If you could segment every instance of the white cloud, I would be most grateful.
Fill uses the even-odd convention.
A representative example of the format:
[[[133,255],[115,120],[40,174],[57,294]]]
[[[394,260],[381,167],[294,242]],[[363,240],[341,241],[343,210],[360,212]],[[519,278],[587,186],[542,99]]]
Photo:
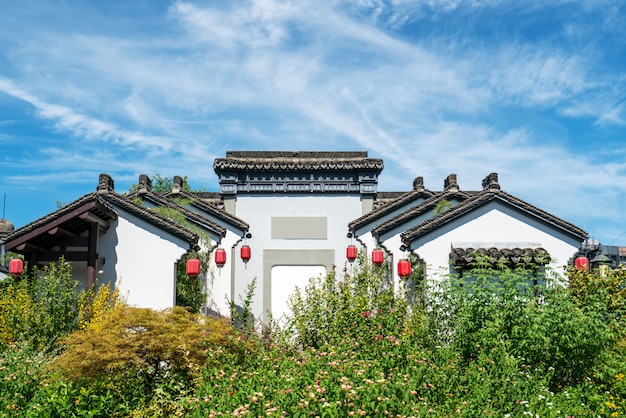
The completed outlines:
[[[542,5],[534,2],[366,0],[347,2],[252,0],[233,3],[174,2],[149,36],[128,26],[126,32],[103,30],[47,29],[46,25],[22,40],[17,33],[4,45],[12,68],[0,67],[0,90],[33,106],[39,118],[83,147],[52,145],[44,151],[57,162],[57,169],[83,173],[107,167],[126,178],[138,172],[188,175],[193,182],[216,183],[210,168],[212,159],[230,149],[364,149],[385,159],[386,168],[381,179],[381,190],[407,190],[415,176],[424,175],[428,188],[441,189],[445,175],[457,172],[462,189],[477,189],[488,172],[499,171],[504,190],[522,193],[540,207],[567,211],[556,215],[600,216],[603,210],[587,197],[602,195],[617,207],[626,177],[623,166],[594,154],[580,154],[572,147],[573,135],[558,117],[589,123],[589,129],[620,129],[625,121],[622,71],[600,66],[602,55],[593,43],[577,48],[590,32],[585,22],[564,17],[562,29],[554,29],[550,38],[530,39],[505,31],[486,40],[473,32],[472,19],[494,19],[494,25],[515,24],[516,16],[532,18]],[[450,31],[408,32],[412,24],[431,23],[437,19]],[[572,15],[592,6],[570,1]],[[607,21],[612,31],[619,31],[618,25]],[[566,2],[549,5],[551,11]],[[563,197],[564,186],[573,190]]]
[[[41,118],[53,121],[57,129],[70,133],[74,136],[88,140],[100,140],[106,142],[119,143],[125,146],[158,149],[165,151],[170,150],[172,145],[168,139],[162,137],[150,136],[120,128],[111,123],[86,116],[75,112],[66,106],[48,103],[27,92],[5,79],[0,79],[0,91],[30,104],[34,107]]]

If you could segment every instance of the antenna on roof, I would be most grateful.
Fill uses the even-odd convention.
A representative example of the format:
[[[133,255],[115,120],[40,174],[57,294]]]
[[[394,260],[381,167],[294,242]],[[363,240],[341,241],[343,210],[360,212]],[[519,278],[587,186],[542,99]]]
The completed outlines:
[[[2,220],[6,219],[5,218],[6,201],[6,193],[4,193],[3,211],[2,216]]]
[[[607,245],[609,245],[616,241],[618,239],[625,234],[626,234],[626,231],[625,231],[622,233],[612,241]]]

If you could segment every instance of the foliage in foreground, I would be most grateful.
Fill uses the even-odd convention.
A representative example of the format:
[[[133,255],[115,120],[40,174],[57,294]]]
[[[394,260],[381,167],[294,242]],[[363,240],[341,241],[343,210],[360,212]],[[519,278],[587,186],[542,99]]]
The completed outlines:
[[[15,279],[8,279],[0,284],[0,348],[17,343],[26,343],[36,350],[54,350],[57,340],[77,329],[79,323],[78,302],[80,295],[76,290],[77,282],[71,278],[71,264],[62,258],[57,262],[52,263],[39,270],[35,270],[29,278],[25,276]]]
[[[84,327],[63,340],[65,351],[60,356],[42,355],[30,345],[6,345],[0,359],[0,414],[16,416],[193,416],[403,416],[526,416],[559,417],[621,416],[626,398],[623,299],[625,272],[617,271],[604,278],[588,272],[567,271],[571,284],[567,289],[534,271],[479,264],[461,281],[454,277],[442,277],[438,287],[429,287],[418,305],[408,305],[406,288],[395,289],[384,280],[385,273],[363,260],[339,277],[332,273],[314,281],[293,298],[293,327],[271,336],[256,334],[245,320],[243,329],[235,329],[223,321],[205,321],[180,309],[160,312],[119,307],[109,310],[100,326]]]

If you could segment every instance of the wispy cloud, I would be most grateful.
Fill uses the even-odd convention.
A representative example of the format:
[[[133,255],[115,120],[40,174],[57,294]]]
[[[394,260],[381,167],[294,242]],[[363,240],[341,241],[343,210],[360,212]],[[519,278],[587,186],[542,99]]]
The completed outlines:
[[[71,133],[73,136],[88,140],[100,140],[106,142],[118,143],[124,146],[161,149],[164,153],[172,147],[170,141],[161,137],[152,137],[120,128],[112,123],[96,119],[77,113],[71,108],[61,105],[48,103],[18,87],[8,80],[0,79],[0,91],[30,104],[36,108],[38,114],[41,118],[54,121],[55,127],[59,130]]]
[[[210,162],[228,149],[364,149],[386,160],[380,189],[409,189],[413,176],[424,175],[428,187],[439,189],[446,174],[457,172],[462,188],[475,189],[490,171],[500,172],[503,187],[572,220],[598,218],[626,203],[623,196],[626,173],[617,155],[626,154],[626,146],[614,138],[626,121],[623,61],[616,67],[610,51],[602,50],[602,42],[612,42],[613,54],[626,54],[616,43],[624,34],[624,11],[593,2],[567,1],[552,2],[481,0],[470,1],[396,0],[323,1],[244,0],[236,2],[177,1],[168,3],[99,6],[46,4],[44,17],[32,9],[13,11],[15,19],[0,16],[0,23],[12,29],[0,34],[0,53],[8,64],[0,65],[0,91],[33,107],[38,120],[61,138],[34,151],[56,176],[111,171],[127,181],[134,181],[138,172],[187,175],[201,186],[215,186]],[[611,153],[589,152],[602,141],[610,143]],[[36,180],[41,173],[22,173],[19,178]],[[597,195],[610,202],[600,207],[593,200]],[[29,29],[20,32],[16,17]]]

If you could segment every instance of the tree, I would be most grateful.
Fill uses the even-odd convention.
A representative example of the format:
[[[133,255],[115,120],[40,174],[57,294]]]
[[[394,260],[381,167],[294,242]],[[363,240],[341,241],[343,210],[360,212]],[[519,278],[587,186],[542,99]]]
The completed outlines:
[[[173,177],[167,177],[163,176],[158,173],[154,173],[151,178],[151,188],[154,193],[163,193],[171,191],[174,183]],[[195,191],[204,191],[202,190],[196,190],[192,189],[187,180],[188,176],[184,176],[182,179],[182,190],[190,192]],[[137,192],[138,188],[138,184],[134,184],[130,186],[129,191],[130,194]]]

